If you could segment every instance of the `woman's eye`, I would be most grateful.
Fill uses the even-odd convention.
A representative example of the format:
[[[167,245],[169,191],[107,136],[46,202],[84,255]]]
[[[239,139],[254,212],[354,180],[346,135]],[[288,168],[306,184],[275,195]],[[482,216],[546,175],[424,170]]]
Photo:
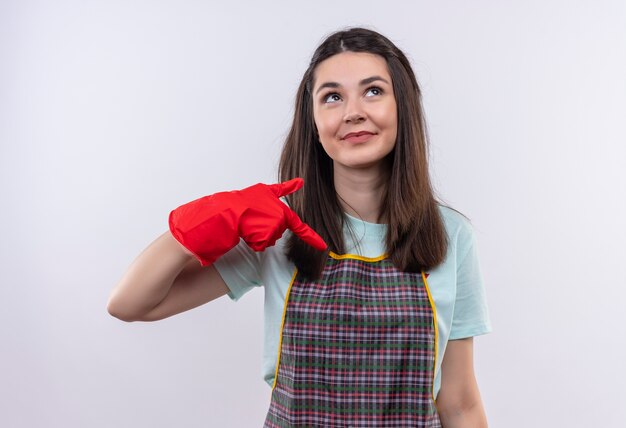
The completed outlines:
[[[340,100],[340,96],[339,95],[335,93],[333,93],[326,95],[324,98],[324,102],[327,103],[332,103],[336,102]]]
[[[373,88],[369,88],[366,93],[366,96],[371,96],[370,94],[374,95],[379,95],[383,93],[382,89],[381,89],[377,87],[371,87]]]

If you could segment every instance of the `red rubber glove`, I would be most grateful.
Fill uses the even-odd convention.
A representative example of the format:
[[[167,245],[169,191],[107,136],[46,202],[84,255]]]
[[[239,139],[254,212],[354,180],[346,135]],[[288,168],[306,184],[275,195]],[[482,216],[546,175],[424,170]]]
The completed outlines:
[[[195,255],[203,266],[210,265],[221,256],[238,244],[241,237],[254,251],[262,251],[276,242],[288,228],[306,243],[321,251],[328,247],[321,237],[300,219],[279,197],[287,195],[301,188],[304,183],[300,177],[282,183],[269,185],[259,183],[239,191],[222,192],[200,198],[177,208],[170,213],[169,220],[170,231],[177,241]]]

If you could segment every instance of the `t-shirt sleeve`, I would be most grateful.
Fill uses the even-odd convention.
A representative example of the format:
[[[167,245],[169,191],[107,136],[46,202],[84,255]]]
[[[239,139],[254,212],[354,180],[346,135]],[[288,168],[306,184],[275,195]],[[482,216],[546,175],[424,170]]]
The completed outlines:
[[[459,232],[457,244],[457,288],[449,340],[471,337],[491,332],[491,325],[484,286],[479,263],[474,233],[470,224],[464,222]]]
[[[218,259],[213,265],[217,270],[229,289],[228,295],[232,300],[237,301],[246,293],[254,288],[262,285],[260,270],[261,262],[260,258],[262,253],[258,253],[253,250],[241,239],[239,244]]]

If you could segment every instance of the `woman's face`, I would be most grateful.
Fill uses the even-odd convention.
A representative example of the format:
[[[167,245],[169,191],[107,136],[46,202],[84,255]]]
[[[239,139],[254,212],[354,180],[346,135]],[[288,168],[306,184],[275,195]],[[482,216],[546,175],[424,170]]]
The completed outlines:
[[[315,68],[313,91],[313,113],[320,141],[326,153],[333,159],[335,167],[356,168],[369,168],[380,165],[382,160],[391,152],[395,144],[397,133],[397,108],[391,80],[385,59],[378,55],[368,53],[342,52],[323,61]]]

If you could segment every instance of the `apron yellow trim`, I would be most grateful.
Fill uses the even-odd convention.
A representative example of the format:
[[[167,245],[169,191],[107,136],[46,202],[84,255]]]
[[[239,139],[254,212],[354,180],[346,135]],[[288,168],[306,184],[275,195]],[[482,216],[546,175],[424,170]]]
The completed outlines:
[[[287,307],[291,290],[296,278],[298,272],[298,268],[294,268],[294,273],[291,280],[286,294],[283,311],[281,322],[278,349],[278,353],[275,371],[275,376],[274,381],[272,387],[272,392],[276,386],[277,380],[279,367],[282,347],[283,331]]]
[[[385,254],[375,257],[368,257],[352,254],[345,254],[339,255],[331,251],[330,250],[329,256],[336,260],[350,259],[354,259],[367,262],[377,262],[383,260],[389,256]]]
[[[435,394],[434,396],[435,384],[436,373],[438,354],[438,343],[439,339],[437,318],[436,309],[430,290],[424,271],[421,272],[425,287],[432,310],[433,314],[433,320],[435,336],[434,353],[433,379],[432,385],[433,387],[432,392],[432,396],[434,402],[435,400]]]

